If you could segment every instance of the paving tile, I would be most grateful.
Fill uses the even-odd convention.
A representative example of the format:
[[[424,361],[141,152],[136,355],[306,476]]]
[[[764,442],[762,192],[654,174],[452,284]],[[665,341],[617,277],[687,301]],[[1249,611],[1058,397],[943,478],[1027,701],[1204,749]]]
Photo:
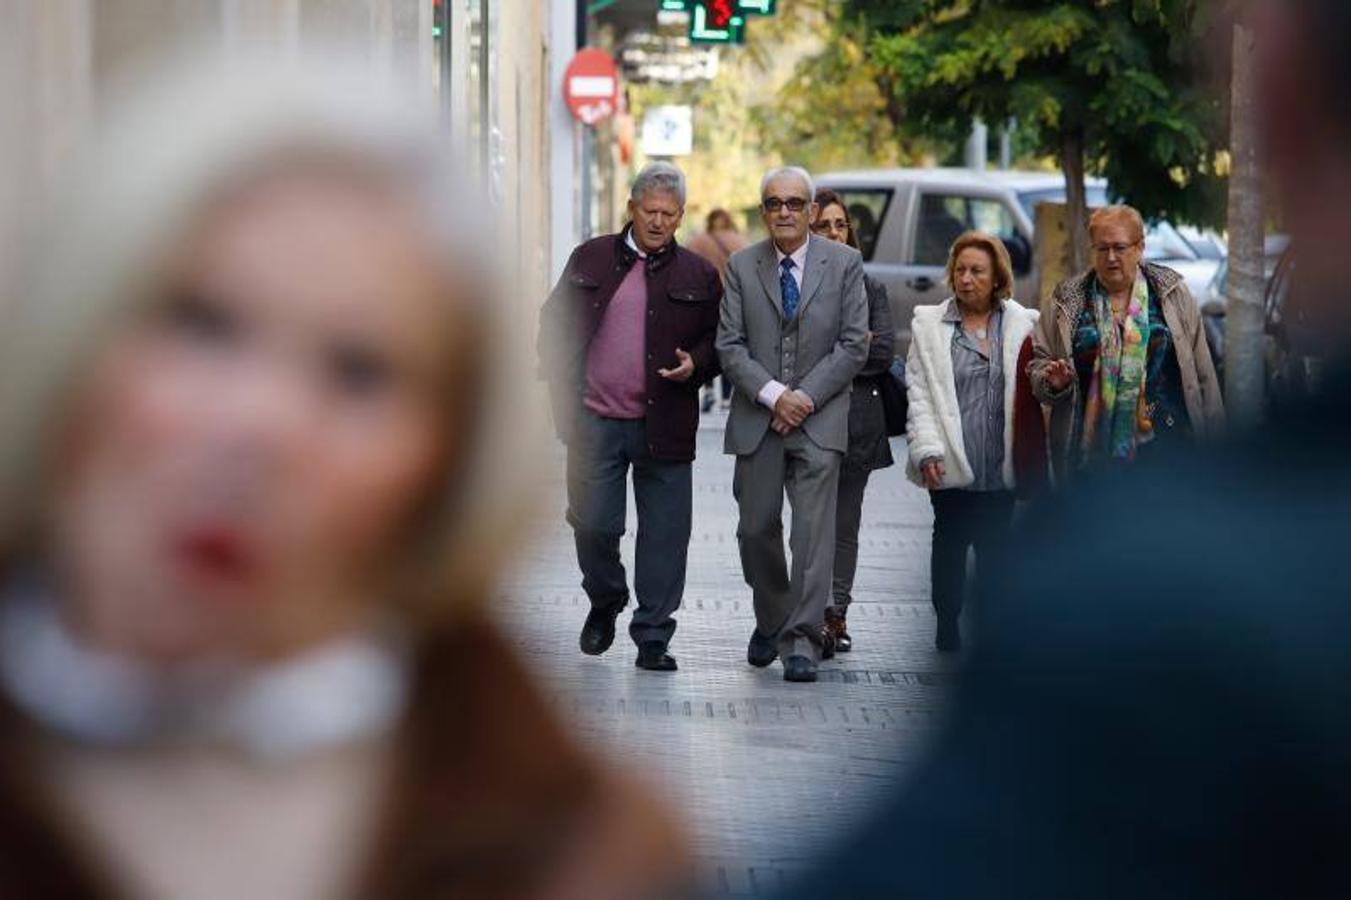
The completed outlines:
[[[858,649],[823,663],[818,684],[786,684],[778,664],[760,671],[745,664],[745,644],[754,625],[750,594],[742,578],[735,537],[736,511],[731,492],[733,461],[720,453],[724,414],[712,413],[702,422],[694,471],[694,522],[685,599],[671,651],[681,664],[677,673],[650,673],[635,668],[622,613],[615,645],[601,658],[586,657],[577,649],[577,635],[588,608],[563,515],[562,453],[554,454],[551,503],[534,540],[508,578],[498,615],[520,647],[531,655],[542,692],[579,738],[617,765],[644,779],[683,818],[693,843],[699,880],[716,897],[766,896],[804,867],[812,854],[844,838],[904,776],[940,724],[958,662],[934,652],[927,565],[932,517],[926,493],[907,482],[900,465],[874,473],[865,502],[859,568],[849,626]],[[621,547],[631,572],[634,504],[629,501],[629,530]],[[902,459],[903,443],[896,440],[892,450]]]

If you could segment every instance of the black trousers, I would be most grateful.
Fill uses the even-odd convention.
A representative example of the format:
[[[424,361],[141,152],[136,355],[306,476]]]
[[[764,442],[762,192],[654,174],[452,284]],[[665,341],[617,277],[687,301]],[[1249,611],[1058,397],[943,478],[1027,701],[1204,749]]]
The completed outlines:
[[[1008,570],[1005,553],[1015,504],[1014,494],[1009,491],[978,492],[955,489],[930,491],[934,517],[934,525],[931,558],[932,602],[941,627],[955,625],[962,611],[967,590],[967,550],[974,547],[976,560],[974,594],[981,605],[998,594],[1001,575]]]
[[[568,449],[568,520],[573,528],[583,588],[596,609],[627,602],[629,595],[626,572],[621,560],[620,541],[626,529],[627,481],[631,469],[637,516],[634,587],[638,604],[628,629],[635,644],[652,641],[668,644],[676,628],[674,615],[681,603],[685,583],[688,546],[692,527],[692,469],[690,463],[657,461],[649,456],[645,420],[608,419],[584,410]]]

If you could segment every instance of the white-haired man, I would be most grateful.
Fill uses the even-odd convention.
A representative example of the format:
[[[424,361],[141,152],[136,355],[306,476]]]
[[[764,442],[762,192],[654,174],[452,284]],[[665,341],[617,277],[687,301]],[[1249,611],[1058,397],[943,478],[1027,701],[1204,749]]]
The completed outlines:
[[[761,183],[761,210],[770,238],[734,254],[728,263],[716,345],[723,369],[736,388],[725,434],[725,452],[737,455],[733,491],[739,506],[738,539],[744,577],[752,590],[757,624],[747,649],[748,663],[761,668],[781,656],[786,681],[815,681],[825,639],[824,614],[831,595],[838,477],[848,438],[849,387],[867,359],[868,315],[860,253],[850,247],[810,235],[809,226],[815,215],[814,186],[807,171],[791,166],[767,172]],[[785,491],[793,510],[791,535],[792,571],[788,571],[783,542],[782,510]]]

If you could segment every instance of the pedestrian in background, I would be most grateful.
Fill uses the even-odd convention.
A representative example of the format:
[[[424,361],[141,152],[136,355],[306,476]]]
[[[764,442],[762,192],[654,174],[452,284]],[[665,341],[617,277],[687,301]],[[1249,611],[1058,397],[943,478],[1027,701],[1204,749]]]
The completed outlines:
[[[747,241],[737,228],[731,215],[725,209],[715,208],[707,215],[705,231],[692,237],[687,244],[688,248],[710,262],[718,271],[720,279],[725,279],[727,261],[733,253],[745,248]],[[731,381],[725,375],[719,377],[719,388],[723,410],[728,408],[733,387]],[[702,408],[704,412],[711,410],[717,396],[711,384],[706,390]]]
[[[683,876],[681,842],[653,804],[576,745],[485,611],[506,560],[515,553],[533,485],[521,352],[463,215],[476,193],[456,180],[434,112],[405,111],[399,86],[378,87],[364,69],[339,65],[311,70],[250,55],[245,69],[194,56],[191,70],[159,70],[140,95],[106,116],[100,147],[62,170],[65,190],[21,285],[6,291],[0,367],[0,893],[13,898],[466,898],[665,897]]]
[[[725,280],[727,263],[733,254],[745,248],[747,244],[746,237],[737,229],[731,213],[722,208],[716,208],[709,212],[706,218],[704,231],[691,237],[687,244],[689,250],[700,255],[717,269],[720,279]]]
[[[1059,483],[1074,471],[1106,461],[1133,462],[1142,446],[1169,447],[1218,436],[1226,423],[1221,393],[1197,304],[1178,271],[1143,261],[1145,226],[1139,212],[1128,206],[1111,206],[1094,211],[1088,226],[1094,259],[1092,269],[1056,285],[1049,314],[1037,327],[1029,375],[1036,398],[1051,407],[1050,444],[1052,467]]]
[[[1016,363],[1020,350],[1037,323],[1038,313],[1020,306],[1011,296],[1014,280],[1008,252],[1000,239],[978,232],[966,232],[951,247],[946,269],[953,296],[939,304],[915,307],[907,368],[909,477],[929,490],[935,518],[931,556],[932,600],[937,618],[936,647],[943,652],[961,648],[959,620],[967,589],[966,571],[968,550],[976,555],[975,593],[979,602],[986,605],[993,597],[1014,508],[1014,399]]]
[[[864,284],[868,305],[869,346],[865,364],[853,382],[850,395],[848,447],[841,465],[836,513],[836,539],[831,602],[825,612],[829,641],[826,648],[848,653],[852,648],[852,638],[847,629],[847,617],[858,560],[858,539],[864,495],[871,471],[893,465],[879,380],[890,377],[895,335],[886,286],[864,273]],[[819,236],[860,249],[848,211],[840,195],[829,189],[817,189],[815,197],[817,213],[811,229]]]
[[[631,597],[619,547],[625,528],[628,474],[632,470],[638,525],[633,591],[638,601],[628,631],[638,650],[636,665],[647,670],[674,671],[678,663],[667,651],[684,590],[692,516],[691,464],[695,454],[699,387],[719,371],[714,346],[721,286],[716,269],[674,240],[685,207],[685,177],[673,164],[658,162],[647,165],[635,178],[628,203],[629,223],[617,234],[595,238],[575,249],[542,311],[538,347],[553,402],[555,424],[568,449],[568,520],[573,528],[583,587],[592,605],[578,640],[584,654],[600,655],[612,645],[616,619]]]
[[[725,434],[725,452],[736,455],[733,491],[739,507],[738,541],[745,580],[752,590],[757,623],[747,647],[748,663],[762,668],[781,655],[786,681],[814,681],[825,644],[824,614],[830,598],[835,542],[835,523],[840,463],[848,448],[849,388],[867,357],[868,315],[860,254],[855,249],[809,234],[816,213],[812,180],[805,170],[791,166],[767,172],[761,183],[762,213],[770,237],[731,257],[716,344],[723,367],[736,386]],[[782,513],[785,491],[793,510],[791,577],[784,554]]]

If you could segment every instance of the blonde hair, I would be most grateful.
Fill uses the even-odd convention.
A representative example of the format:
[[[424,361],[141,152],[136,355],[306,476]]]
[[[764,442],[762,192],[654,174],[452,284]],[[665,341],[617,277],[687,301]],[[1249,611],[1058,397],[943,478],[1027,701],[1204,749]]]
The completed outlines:
[[[109,128],[65,178],[64,197],[53,203],[27,270],[5,297],[0,328],[0,578],[9,573],[18,557],[35,550],[47,478],[44,460],[103,341],[164,289],[165,267],[187,230],[199,224],[226,190],[311,161],[331,160],[407,194],[444,262],[451,326],[465,329],[474,340],[472,413],[468,421],[452,423],[451,436],[464,441],[455,473],[447,472],[438,510],[419,535],[395,585],[401,604],[418,616],[437,617],[487,595],[517,539],[539,471],[528,400],[532,392],[509,305],[491,294],[497,280],[479,240],[462,222],[473,195],[457,176],[449,136],[439,131],[434,111],[409,104],[410,89],[337,57],[303,61],[236,56],[234,65],[197,58],[190,65],[159,72],[114,106]]]
[[[1144,240],[1146,229],[1142,215],[1134,208],[1128,205],[1121,204],[1102,207],[1093,211],[1089,217],[1087,229],[1091,237],[1096,228],[1110,222],[1123,222],[1130,226],[1135,233],[1137,242]]]
[[[1003,242],[997,237],[978,231],[968,231],[959,236],[953,243],[946,266],[946,277],[949,287],[953,286],[956,262],[959,255],[965,250],[973,247],[985,251],[991,258],[993,270],[993,291],[992,300],[996,302],[1011,298],[1014,282],[1014,277],[1010,256]]]

